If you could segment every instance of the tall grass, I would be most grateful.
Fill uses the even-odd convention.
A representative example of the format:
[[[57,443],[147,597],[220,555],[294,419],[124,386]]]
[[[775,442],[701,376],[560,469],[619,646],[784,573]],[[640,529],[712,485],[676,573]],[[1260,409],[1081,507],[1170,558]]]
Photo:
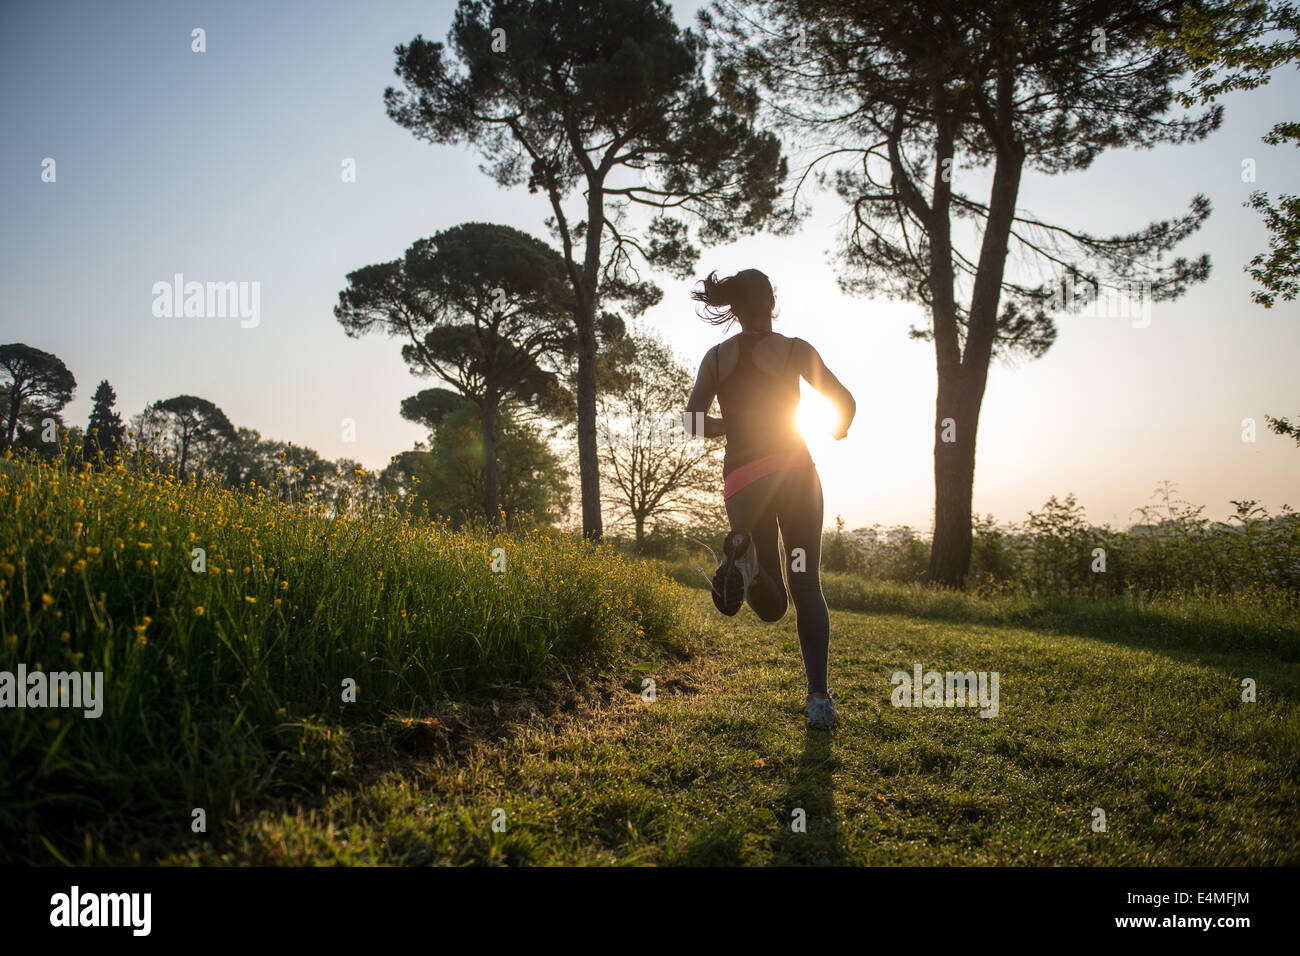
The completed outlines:
[[[0,471],[0,670],[103,671],[105,705],[98,720],[69,709],[16,709],[4,713],[0,771],[0,860],[93,857],[132,833],[132,823],[152,816],[157,831],[189,832],[191,808],[204,808],[211,819],[265,791],[292,784],[316,786],[347,761],[347,728],[395,714],[428,715],[445,696],[504,682],[528,682],[553,669],[604,660],[679,637],[686,626],[678,593],[662,573],[581,539],[538,532],[485,535],[412,519],[393,507],[354,514],[328,513],[320,505],[289,506],[253,489],[247,493],[172,477],[131,460],[103,470],[10,459]],[[355,682],[355,703],[342,699],[347,680]]]

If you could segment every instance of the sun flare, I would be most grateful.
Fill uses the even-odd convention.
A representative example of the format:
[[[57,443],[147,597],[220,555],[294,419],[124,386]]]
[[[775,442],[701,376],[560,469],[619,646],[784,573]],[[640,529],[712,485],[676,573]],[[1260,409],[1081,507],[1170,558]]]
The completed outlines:
[[[799,429],[806,441],[820,443],[831,441],[837,418],[833,406],[825,398],[814,392],[803,393],[796,415],[796,421]]]

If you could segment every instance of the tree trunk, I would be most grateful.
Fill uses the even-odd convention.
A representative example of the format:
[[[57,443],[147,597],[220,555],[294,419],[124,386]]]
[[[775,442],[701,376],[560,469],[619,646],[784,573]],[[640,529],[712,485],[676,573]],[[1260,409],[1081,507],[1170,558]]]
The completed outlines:
[[[596,329],[598,272],[600,261],[600,243],[604,222],[603,191],[599,182],[593,180],[589,185],[586,245],[582,278],[584,294],[581,299],[576,317],[578,346],[577,431],[583,530],[584,537],[596,540],[603,535],[599,478],[599,455],[597,437],[596,371],[597,355]]]
[[[978,410],[972,418],[968,402],[963,400],[961,381],[953,381],[954,373],[941,374],[936,405],[936,428],[934,450],[935,480],[935,520],[928,575],[928,584],[960,588],[969,569],[972,550],[972,508],[975,447]],[[953,441],[945,441],[945,436],[952,437]]]
[[[935,524],[928,575],[929,584],[961,588],[969,569],[972,550],[972,498],[978,424],[994,342],[1010,232],[1014,217],[1025,149],[1012,140],[1009,120],[1013,87],[1005,76],[999,84],[999,116],[1003,118],[1000,147],[995,167],[989,207],[971,301],[966,342],[959,362],[955,362],[955,312],[940,314],[952,306],[935,296],[934,315],[938,356],[938,388],[936,404],[935,467]],[[949,226],[945,209],[942,236],[946,243]],[[937,330],[946,330],[942,342]]]
[[[499,401],[494,395],[487,395],[481,408],[481,422],[485,484],[485,506],[489,527],[499,527],[501,522],[501,513],[499,491],[499,465],[497,453],[496,434],[498,421]]]
[[[635,541],[638,552],[642,550],[644,543],[645,531],[644,533],[645,523],[645,515],[641,513],[635,514]]]
[[[16,380],[11,387],[10,405],[6,425],[6,434],[5,447],[12,447],[16,436],[16,431],[21,403],[21,398],[19,394],[19,386]]]
[[[595,540],[601,538],[603,531],[600,504],[599,471],[599,458],[597,436],[596,369],[596,339],[594,315],[580,318],[578,329],[578,385],[577,392],[578,414],[578,445],[583,533],[584,537]]]

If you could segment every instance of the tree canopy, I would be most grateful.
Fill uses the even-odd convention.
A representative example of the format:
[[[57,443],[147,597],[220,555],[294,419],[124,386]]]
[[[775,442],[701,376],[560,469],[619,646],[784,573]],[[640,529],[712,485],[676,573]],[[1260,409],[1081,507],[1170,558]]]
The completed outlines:
[[[4,380],[0,380],[0,391],[5,415],[4,448],[12,447],[18,437],[20,423],[25,420],[31,422],[29,429],[38,426],[41,418],[51,416],[60,421],[58,415],[71,399],[76,388],[76,380],[72,373],[57,356],[22,343],[11,343],[0,347],[0,374],[4,374]]]
[[[1265,0],[1229,0],[1225,2],[1189,4],[1181,9],[1176,27],[1158,31],[1154,40],[1164,48],[1178,52],[1192,75],[1191,89],[1180,91],[1177,98],[1186,106],[1208,103],[1233,90],[1252,90],[1267,84],[1277,69],[1300,62],[1300,11],[1290,3],[1276,3]],[[1262,215],[1269,234],[1269,250],[1254,255],[1245,269],[1260,286],[1251,295],[1255,302],[1270,309],[1278,299],[1293,301],[1300,290],[1300,196],[1285,193],[1273,200],[1265,190],[1254,190],[1246,203]],[[1276,123],[1262,139],[1268,145],[1300,146],[1300,122],[1287,120]],[[1286,168],[1296,170],[1294,160]]]
[[[235,429],[221,409],[207,399],[189,395],[181,395],[173,398],[156,402],[147,407],[140,419],[141,443],[175,465],[179,478],[184,479],[190,474],[198,455],[211,457],[225,445],[237,439]]]
[[[460,0],[446,45],[418,37],[396,49],[396,72],[406,88],[385,90],[388,116],[426,142],[476,145],[488,162],[484,169],[503,185],[545,192],[554,214],[549,223],[561,245],[577,339],[578,444],[584,533],[598,537],[602,528],[596,429],[598,318],[603,303],[621,302],[635,314],[658,301],[662,292],[636,272],[639,261],[687,277],[699,256],[687,220],[698,223],[700,241],[717,245],[774,222],[786,166],[777,137],[754,127],[755,98],[734,89],[726,100],[714,94],[705,81],[701,37],[678,27],[663,0]],[[630,206],[642,207],[653,216],[642,229],[626,215]],[[583,195],[579,207],[565,207],[575,192]]]
[[[482,505],[485,477],[479,409],[472,403],[459,398],[452,407],[439,408],[429,419],[418,413],[407,417],[432,424],[429,450],[405,452],[398,460],[409,479],[410,497],[409,507],[447,518],[454,524],[473,524],[483,518]],[[543,439],[537,428],[516,418],[513,404],[502,408],[497,430],[500,459],[500,508],[502,519],[508,527],[553,524],[568,505],[567,478],[560,460]],[[444,390],[443,396],[458,397]]]
[[[1183,72],[1178,57],[1151,44],[1151,37],[1174,22],[1176,8],[1162,0],[995,0],[966,7],[946,0],[771,0],[750,4],[715,3],[699,16],[720,61],[719,74],[759,84],[778,123],[804,140],[833,144],[817,151],[804,173],[832,186],[848,207],[847,228],[838,256],[844,290],[910,299],[925,307],[930,322],[911,333],[934,344],[938,377],[934,442],[936,486],[935,534],[928,578],[938,584],[961,585],[970,561],[975,440],[990,361],[995,353],[1042,355],[1056,339],[1055,315],[1096,301],[1102,288],[1146,303],[1174,298],[1209,275],[1209,256],[1167,258],[1209,216],[1209,200],[1197,195],[1184,215],[1108,237],[1034,216],[1017,204],[1024,173],[1060,174],[1085,169],[1106,149],[1195,142],[1219,127],[1221,108],[1194,115],[1174,114],[1174,83]],[[1061,294],[1062,285],[1090,289],[1092,295]]]
[[[574,329],[559,300],[565,287],[563,259],[545,243],[509,226],[468,222],[414,243],[401,260],[365,267],[348,275],[348,287],[340,293],[334,315],[351,337],[375,330],[403,339],[402,356],[415,375],[436,376],[479,409],[485,472],[484,509],[490,521],[499,511],[499,472],[495,430],[503,401],[557,408],[563,405],[563,388],[556,369],[575,347]]]
[[[602,396],[601,459],[608,481],[608,503],[613,514],[631,522],[638,547],[644,544],[648,523],[687,522],[716,517],[721,476],[721,460],[717,446],[691,438],[683,426],[681,410],[694,378],[663,340],[651,334],[632,335],[636,355],[625,379]]]

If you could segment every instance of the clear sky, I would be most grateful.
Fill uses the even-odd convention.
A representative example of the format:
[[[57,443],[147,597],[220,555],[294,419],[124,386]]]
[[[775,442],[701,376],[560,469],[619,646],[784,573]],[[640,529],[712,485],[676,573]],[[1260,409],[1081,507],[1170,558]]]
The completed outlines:
[[[400,399],[432,383],[411,378],[392,339],[347,339],[331,313],[349,270],[398,257],[412,241],[463,221],[499,221],[545,238],[546,202],[522,188],[505,190],[484,174],[472,149],[423,144],[385,116],[381,94],[395,79],[393,48],[419,34],[442,41],[451,23],[451,2],[82,2],[8,0],[0,9],[0,217],[4,221],[0,341],[20,341],[59,355],[77,376],[78,390],[64,420],[84,425],[97,381],[109,378],[128,417],[151,401],[189,392],[215,401],[235,424],[377,467],[424,435],[398,415]],[[1177,302],[1156,305],[1147,329],[1120,318],[1062,318],[1057,342],[1045,358],[992,368],[980,423],[974,508],[1015,521],[1053,495],[1075,492],[1093,520],[1123,525],[1164,478],[1213,518],[1226,517],[1232,497],[1300,505],[1300,448],[1266,430],[1263,415],[1299,415],[1300,304],[1256,307],[1242,266],[1267,240],[1256,214],[1240,205],[1253,188],[1294,192],[1300,171],[1296,155],[1258,140],[1274,122],[1294,117],[1300,86],[1293,71],[1263,90],[1228,97],[1224,128],[1200,145],[1107,154],[1085,173],[1066,177],[1027,176],[1021,208],[1063,224],[1102,233],[1124,232],[1181,212],[1198,191],[1210,196],[1215,210],[1207,226],[1178,252],[1212,255],[1213,277]],[[699,272],[758,267],[774,278],[781,312],[776,329],[810,340],[858,399],[858,417],[847,441],[813,443],[826,491],[828,521],[840,512],[851,526],[905,523],[928,529],[932,511],[933,346],[907,339],[908,324],[927,324],[919,306],[841,296],[827,254],[837,243],[842,206],[826,194],[801,232],[788,238],[757,237],[705,253]],[[152,287],[177,273],[189,280],[260,282],[260,323],[245,329],[238,318],[156,318]],[[659,275],[666,298],[643,319],[672,343],[692,368],[720,333],[695,317],[689,283]],[[675,3],[679,24],[690,25],[698,3]],[[207,53],[190,52],[194,27],[206,30]],[[1257,161],[1257,183],[1241,182],[1241,162]],[[1241,441],[1243,418],[1257,421],[1257,442]],[[55,159],[57,182],[42,182],[42,161]],[[344,418],[356,420],[356,442],[344,441]],[[341,181],[346,159],[355,160],[356,182]]]

